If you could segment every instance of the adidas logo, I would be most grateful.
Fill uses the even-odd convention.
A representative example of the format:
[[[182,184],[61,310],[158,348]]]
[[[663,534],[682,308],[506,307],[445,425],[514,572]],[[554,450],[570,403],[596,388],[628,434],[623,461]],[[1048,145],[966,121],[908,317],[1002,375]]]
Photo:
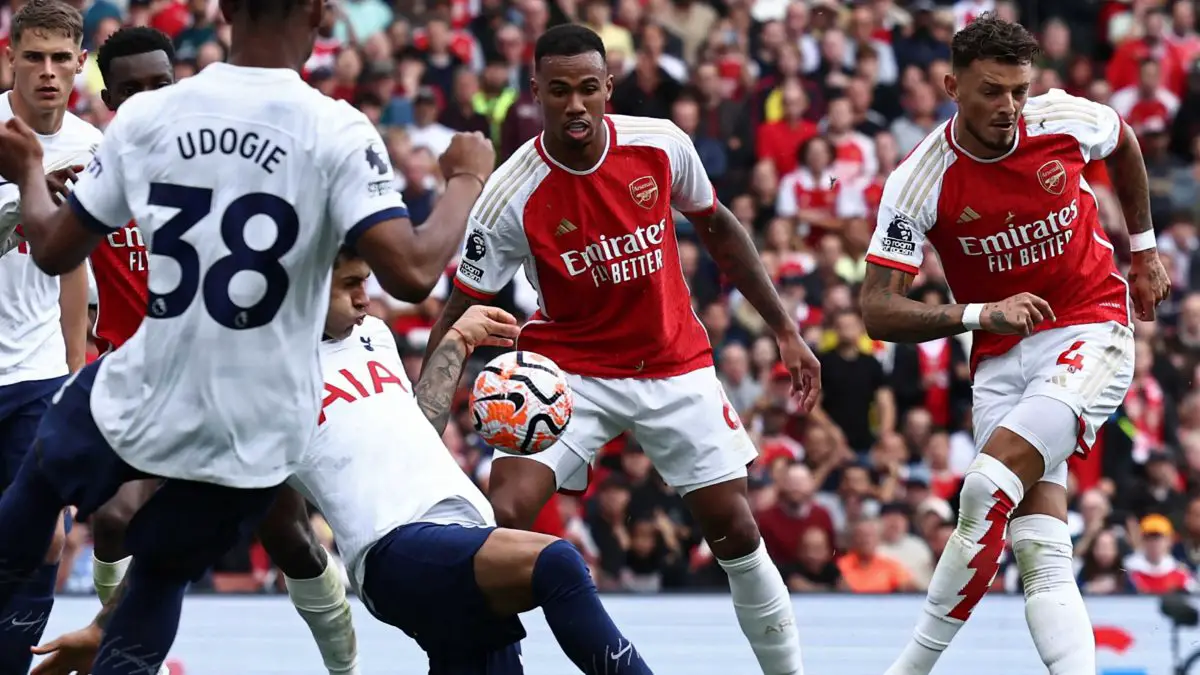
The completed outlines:
[[[577,227],[569,221],[564,218],[560,222],[555,232],[555,236],[558,237],[562,236],[568,233],[576,231]]]
[[[957,221],[960,224],[974,221],[979,219],[982,217],[970,207],[968,205],[961,213]]]

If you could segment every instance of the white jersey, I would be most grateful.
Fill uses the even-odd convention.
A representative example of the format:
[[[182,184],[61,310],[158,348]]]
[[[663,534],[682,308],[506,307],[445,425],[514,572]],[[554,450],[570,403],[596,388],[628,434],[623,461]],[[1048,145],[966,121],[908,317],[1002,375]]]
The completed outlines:
[[[316,431],[322,377],[317,353],[327,308],[331,268],[338,248],[378,222],[407,216],[379,133],[361,112],[317,92],[291,70],[247,68],[218,63],[173,86],[140,94],[126,102],[108,129],[95,159],[72,193],[71,204],[84,225],[106,235],[135,219],[150,252],[147,317],[133,337],[100,364],[90,403],[97,426],[118,454],[134,468],[156,475],[250,489],[284,483]]]
[[[325,378],[325,393],[316,440],[290,483],[317,505],[331,526],[354,583],[361,588],[365,555],[376,542],[397,527],[414,522],[456,523],[468,526],[495,525],[494,513],[488,501],[460,468],[418,406],[390,329],[381,321],[370,316],[344,340],[323,342],[320,351]]]
[[[65,343],[60,324],[60,279],[45,274],[34,263],[17,224],[20,216],[19,193],[15,184],[0,180],[0,240],[4,240],[0,253],[0,386],[63,376],[68,373]],[[102,139],[101,131],[67,111],[57,134],[38,136],[43,147],[44,165],[49,168],[75,156],[85,163]],[[12,92],[0,95],[0,124],[14,117],[9,98]]]

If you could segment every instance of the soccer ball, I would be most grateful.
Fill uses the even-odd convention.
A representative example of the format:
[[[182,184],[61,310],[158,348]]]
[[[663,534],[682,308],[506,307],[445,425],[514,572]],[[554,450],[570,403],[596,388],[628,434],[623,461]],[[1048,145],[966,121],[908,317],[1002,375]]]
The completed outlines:
[[[470,404],[475,430],[490,446],[511,454],[528,455],[543,451],[557,441],[569,423],[573,408],[573,395],[563,374],[552,360],[533,352],[517,351],[503,354],[486,365],[475,380],[470,399]]]

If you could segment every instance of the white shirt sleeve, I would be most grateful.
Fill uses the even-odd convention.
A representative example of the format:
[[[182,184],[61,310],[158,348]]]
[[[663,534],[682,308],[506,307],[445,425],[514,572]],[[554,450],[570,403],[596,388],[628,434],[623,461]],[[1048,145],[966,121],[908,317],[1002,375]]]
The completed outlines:
[[[107,129],[103,139],[91,161],[76,183],[68,199],[68,204],[82,224],[88,229],[100,234],[106,235],[123,227],[133,219],[131,207],[128,202],[122,164],[126,151],[127,128],[138,115],[120,115],[115,118]]]
[[[912,197],[926,191],[925,181],[937,178],[914,176],[913,169],[917,163],[909,161],[886,179],[876,226],[867,253],[867,262],[900,270],[914,275],[918,274],[923,258],[923,251],[928,232],[936,222],[936,206],[928,206],[937,202],[936,189],[925,201],[919,201]]]
[[[668,122],[670,129],[666,134],[666,141],[671,167],[671,205],[685,215],[707,215],[715,212],[717,204],[715,190],[692,141],[674,124]]]
[[[1120,117],[1112,107],[1067,94],[1061,90],[1055,89],[1039,98],[1032,110],[1025,113],[1026,124],[1033,134],[1056,133],[1071,135],[1078,141],[1085,162],[1106,158],[1114,151],[1122,135],[1123,123]]]
[[[327,212],[330,223],[347,244],[352,246],[363,233],[371,227],[386,220],[409,218],[408,211],[401,195],[395,188],[393,169],[384,143],[377,130],[362,113],[345,106],[345,113],[340,120],[340,129],[330,134],[340,152],[335,152],[334,157],[338,157],[336,167],[330,175],[330,188]]]
[[[514,277],[528,255],[528,243],[524,233],[520,212],[511,203],[500,206],[499,213],[492,214],[484,213],[492,208],[491,200],[481,197],[476,203],[468,220],[468,231],[455,279],[455,285],[464,292],[479,300],[487,300],[501,291]]]

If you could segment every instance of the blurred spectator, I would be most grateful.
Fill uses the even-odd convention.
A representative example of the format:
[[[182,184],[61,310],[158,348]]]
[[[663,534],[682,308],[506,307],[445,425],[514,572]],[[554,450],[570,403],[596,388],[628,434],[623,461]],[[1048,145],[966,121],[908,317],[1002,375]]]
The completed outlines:
[[[1141,520],[1138,539],[1140,544],[1135,552],[1124,560],[1124,565],[1137,592],[1151,594],[1164,594],[1179,591],[1193,592],[1197,588],[1194,576],[1182,563],[1171,555],[1170,550],[1173,544],[1174,530],[1169,519],[1161,514],[1151,514]]]
[[[865,334],[861,317],[853,311],[841,311],[832,320],[836,336],[836,348],[819,355],[824,379],[824,392],[821,408],[844,433],[851,448],[864,454],[874,442],[873,428],[882,433],[895,430],[895,403],[892,392],[885,379],[882,365],[876,359],[862,352],[861,341]],[[877,424],[872,424],[872,411]]]
[[[764,542],[771,557],[781,567],[796,563],[801,550],[800,543],[808,529],[820,529],[825,533],[827,542],[835,542],[833,522],[828,511],[813,501],[816,489],[812,475],[805,465],[797,463],[787,467],[780,482],[777,501],[773,507],[756,515]]]
[[[881,525],[881,541],[878,550],[880,554],[896,561],[900,564],[911,579],[915,590],[925,590],[933,573],[933,559],[929,545],[910,531],[912,510],[904,503],[890,503],[882,506],[880,519]]]
[[[1117,537],[1111,531],[1101,531],[1083,556],[1082,564],[1078,576],[1078,581],[1084,594],[1101,595],[1128,593],[1136,591],[1133,583],[1123,567],[1123,558]]]
[[[880,538],[880,526],[877,519],[863,519],[853,524],[850,551],[838,560],[838,567],[848,590],[855,593],[890,593],[917,590],[911,576],[901,563],[879,552]]]
[[[781,569],[790,590],[794,592],[828,592],[847,590],[839,566],[834,559],[834,554],[828,534],[824,530],[817,528],[807,529],[800,541],[795,564],[785,566]]]

